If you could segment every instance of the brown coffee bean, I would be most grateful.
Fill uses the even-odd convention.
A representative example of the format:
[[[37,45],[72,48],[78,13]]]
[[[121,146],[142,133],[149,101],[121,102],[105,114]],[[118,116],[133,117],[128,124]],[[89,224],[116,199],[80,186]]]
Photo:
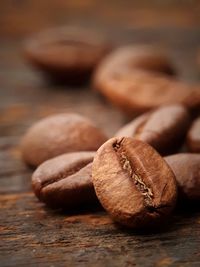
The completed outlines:
[[[177,154],[166,157],[165,158],[166,162],[168,163],[175,175],[180,193],[180,199],[196,200],[200,201],[200,154],[182,153],[181,154]]]
[[[166,220],[174,207],[176,202],[176,184],[174,174],[161,156],[149,145],[141,141],[126,137],[121,138],[120,137],[110,139],[99,148],[93,162],[92,173],[93,182],[97,196],[103,206],[109,213],[113,219],[123,225],[134,228],[153,227]]]
[[[169,59],[165,54],[154,47],[147,45],[142,45],[138,46],[134,45],[135,46],[129,46],[121,47],[115,50],[103,60],[98,68],[97,80],[100,78],[105,79],[103,78],[112,74],[121,76],[125,75],[129,73],[132,74],[133,70],[140,69],[160,73],[171,75],[175,74],[175,70],[173,65]]]
[[[86,81],[94,68],[105,55],[110,51],[111,47],[99,34],[88,32],[84,30],[67,27],[63,27],[59,28],[56,28],[44,31],[34,36],[27,41],[25,45],[25,55],[27,59],[32,65],[45,73],[47,77],[56,82],[65,82],[71,84],[79,84]]]
[[[161,153],[166,154],[178,147],[182,142],[188,128],[189,124],[189,116],[188,112],[184,106],[178,105],[167,106],[161,107],[151,112],[146,113],[138,117],[120,129],[116,134],[117,137],[121,137],[125,136],[134,138],[146,142],[152,146]]]
[[[200,153],[200,117],[196,119],[193,123],[187,135],[187,146],[189,151],[192,152]]]
[[[102,60],[96,71],[94,78],[94,87],[102,93],[109,101],[128,114],[132,116],[136,113],[141,113],[162,105],[178,103],[183,104],[192,109],[200,109],[200,93],[199,86],[188,85],[176,80],[173,76],[165,75],[169,73],[170,66],[165,56],[159,53],[154,49],[142,46],[140,48],[132,46],[123,47],[116,50]]]
[[[37,166],[46,160],[47,160],[61,154],[70,152],[83,151],[96,151],[99,147],[102,144],[106,141],[106,137],[102,131],[98,128],[88,119],[76,114],[64,113],[47,117],[34,124],[27,132],[23,138],[21,147],[23,159],[29,164],[33,166]]]
[[[33,189],[37,197],[51,207],[65,208],[69,209],[76,208],[82,208],[86,205],[93,205],[98,202],[95,193],[93,186],[91,177],[91,173],[92,163],[95,152],[75,152],[61,155],[47,161],[40,165],[33,174],[32,179],[32,183]]]

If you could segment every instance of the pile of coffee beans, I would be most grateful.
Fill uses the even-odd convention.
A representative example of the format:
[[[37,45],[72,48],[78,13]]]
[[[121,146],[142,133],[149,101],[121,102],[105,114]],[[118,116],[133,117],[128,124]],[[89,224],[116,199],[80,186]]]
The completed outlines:
[[[111,102],[134,119],[120,129],[110,138],[90,120],[78,114],[70,113],[57,114],[40,120],[28,129],[21,142],[22,157],[27,164],[36,168],[32,176],[32,184],[34,192],[38,199],[50,207],[77,211],[86,207],[102,205],[115,222],[130,228],[152,228],[164,223],[168,220],[175,207],[186,201],[190,203],[200,201],[200,119],[198,115],[200,108],[200,88],[195,85],[189,85],[177,80],[173,66],[166,56],[156,49],[148,46],[130,46],[119,48],[106,55],[111,50],[111,46],[93,35],[83,32],[71,32],[65,29],[55,29],[38,35],[27,43],[25,51],[30,62],[55,80],[64,80],[68,83],[79,83],[86,79],[93,70],[93,86]]]
[[[155,227],[162,222],[166,222],[176,205],[177,199],[180,204],[182,200],[191,201],[200,201],[200,154],[189,153],[191,147],[188,143],[192,144],[192,151],[198,151],[200,143],[200,128],[196,129],[198,124],[198,119],[191,124],[191,118],[186,108],[180,105],[173,105],[162,107],[142,115],[123,127],[110,139],[88,119],[76,114],[67,113],[54,115],[41,120],[31,127],[23,137],[21,145],[23,158],[27,164],[37,167],[32,176],[32,184],[34,192],[38,199],[50,207],[71,210],[77,210],[92,206],[98,206],[99,202],[116,222],[128,227],[137,228],[148,228]],[[186,152],[170,155],[168,151],[179,152],[184,143]]]

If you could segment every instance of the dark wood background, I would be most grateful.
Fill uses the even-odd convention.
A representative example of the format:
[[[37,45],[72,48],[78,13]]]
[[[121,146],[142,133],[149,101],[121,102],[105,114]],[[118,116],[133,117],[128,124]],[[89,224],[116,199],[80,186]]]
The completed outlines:
[[[69,111],[78,112],[91,118],[111,136],[127,119],[118,111],[101,98],[89,87],[76,89],[50,85],[43,80],[41,75],[30,68],[22,58],[22,48],[23,40],[30,34],[47,27],[59,25],[76,25],[88,28],[107,34],[109,39],[117,44],[136,43],[154,43],[163,45],[168,50],[181,78],[193,82],[199,81],[199,71],[196,60],[197,51],[200,47],[200,1],[137,1],[63,0],[43,0],[39,1],[29,0],[1,0],[0,7],[0,191],[1,195],[0,232],[0,266],[114,266],[178,266],[183,267],[200,266],[200,214],[199,209],[188,209],[174,214],[171,224],[164,230],[158,233],[135,233],[131,231],[125,231],[115,226],[104,211],[86,211],[79,214],[69,214],[62,212],[49,210],[43,204],[38,202],[31,190],[30,181],[32,171],[26,167],[20,158],[19,141],[28,126],[41,117],[58,112]]]

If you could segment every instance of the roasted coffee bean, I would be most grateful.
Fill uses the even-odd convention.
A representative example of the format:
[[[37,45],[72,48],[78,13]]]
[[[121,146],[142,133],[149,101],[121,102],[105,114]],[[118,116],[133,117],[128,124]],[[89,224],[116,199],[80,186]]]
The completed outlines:
[[[30,38],[25,44],[25,55],[28,61],[35,67],[42,71],[52,80],[58,82],[64,82],[70,84],[80,84],[86,81],[94,68],[105,55],[110,51],[111,47],[100,35],[76,28],[68,27],[63,27],[59,28],[56,28],[44,31]]]
[[[45,202],[48,206],[56,208],[64,208],[68,209],[77,208],[83,208],[87,205],[91,206],[98,203],[93,186],[91,177],[91,173],[92,163],[95,152],[75,152],[61,155],[47,161],[40,165],[33,174],[32,179],[32,183],[33,189],[36,195],[41,201]]]
[[[184,153],[180,153],[182,154],[177,154],[166,157],[165,158],[166,162],[168,163],[175,175],[180,193],[180,199],[195,200],[200,200],[200,154]]]
[[[115,221],[128,227],[139,228],[145,228],[154,227],[165,221],[175,206],[177,193],[176,187],[176,183],[174,175],[170,168],[162,157],[149,145],[141,141],[126,137],[111,138],[99,148],[93,162],[92,173],[93,182],[97,196],[101,203]]]
[[[21,147],[22,153],[23,158],[29,165],[36,166],[49,159],[61,154],[70,152],[83,151],[96,151],[99,147],[99,146],[105,142],[106,138],[103,132],[99,129],[88,119],[76,114],[64,113],[47,117],[34,124],[27,132],[23,138]]]
[[[190,109],[200,109],[200,93],[199,86],[185,84],[168,75],[170,69],[170,64],[166,57],[154,49],[144,46],[137,47],[133,46],[129,46],[127,47],[123,47],[116,50],[103,59],[96,70],[94,78],[94,87],[102,93],[108,100],[130,116],[132,116],[136,113],[142,113],[162,105],[178,103],[186,105]]]
[[[161,107],[151,112],[146,113],[138,117],[131,122],[126,125],[116,133],[116,137],[121,137],[125,136],[134,138],[146,142],[152,146],[161,153],[166,154],[178,147],[182,142],[185,136],[187,130],[189,126],[189,121],[190,121],[188,112],[184,106],[178,105],[167,106]]]
[[[189,151],[192,152],[200,153],[200,117],[196,119],[193,123],[187,135],[187,146]]]

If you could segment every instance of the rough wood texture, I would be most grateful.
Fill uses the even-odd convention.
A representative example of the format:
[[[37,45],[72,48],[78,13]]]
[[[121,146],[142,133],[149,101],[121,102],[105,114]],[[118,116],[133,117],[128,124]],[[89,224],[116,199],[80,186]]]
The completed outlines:
[[[182,78],[187,80],[196,81],[199,75],[195,57],[200,41],[199,1],[135,1],[133,6],[133,1],[52,1],[12,1],[2,0],[0,11],[0,33],[1,37],[0,52],[0,191],[0,204],[1,208],[0,223],[1,236],[0,243],[0,266],[128,266],[179,266],[183,267],[200,266],[200,208],[177,213],[168,228],[158,233],[136,233],[120,229],[114,225],[104,211],[94,211],[70,214],[50,210],[37,201],[31,190],[30,182],[31,172],[21,161],[18,143],[26,128],[34,121],[49,114],[64,111],[75,111],[94,119],[99,126],[103,127],[110,136],[122,125],[126,122],[126,118],[89,88],[74,89],[55,86],[47,84],[38,74],[30,69],[24,62],[21,56],[21,46],[23,38],[30,33],[49,26],[67,23],[89,27],[108,33],[110,39],[120,43],[138,43],[143,42],[163,44],[169,50]]]

